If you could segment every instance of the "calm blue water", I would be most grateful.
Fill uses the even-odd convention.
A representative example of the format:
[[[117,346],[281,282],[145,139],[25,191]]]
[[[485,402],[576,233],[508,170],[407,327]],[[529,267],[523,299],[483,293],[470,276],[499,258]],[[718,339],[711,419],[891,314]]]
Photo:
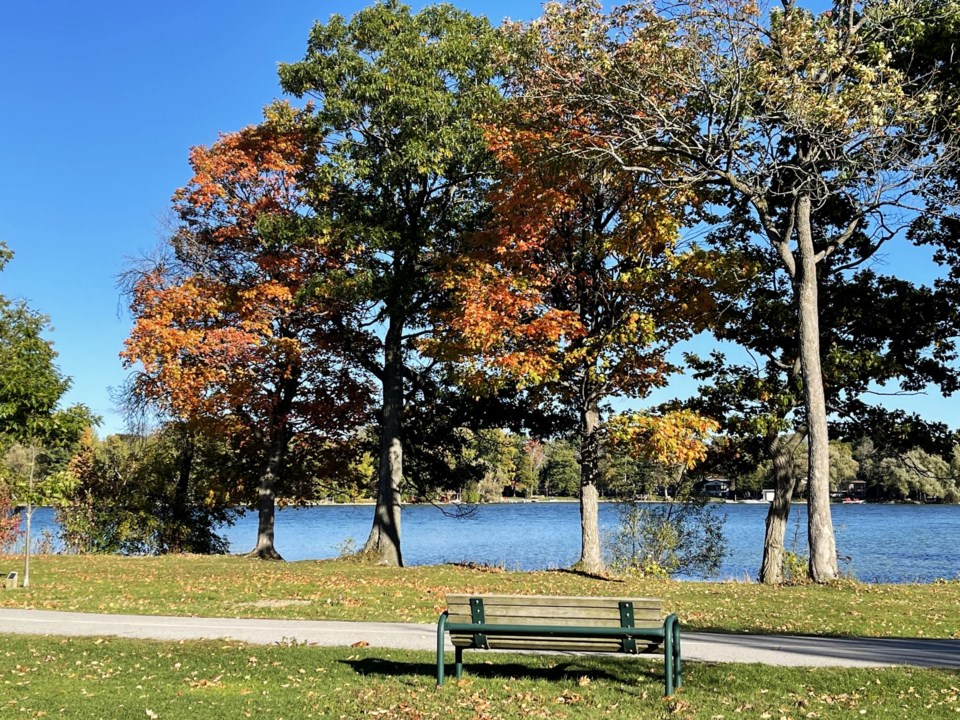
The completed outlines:
[[[405,506],[402,530],[404,561],[409,565],[467,561],[505,566],[509,569],[542,569],[567,567],[578,559],[580,544],[579,511],[577,503],[481,504],[470,518],[449,518],[432,506]],[[934,505],[867,505],[832,505],[841,569],[866,582],[928,582],[938,578],[954,579],[960,575],[960,506]],[[300,509],[286,508],[278,511],[275,544],[287,561],[336,557],[345,543],[363,544],[371,527],[373,507],[369,506],[323,506]],[[756,577],[761,558],[766,505],[723,504],[727,519],[725,527],[729,550],[718,579],[747,579]],[[249,513],[225,530],[233,552],[245,552],[254,546],[256,531],[256,515]],[[806,554],[806,513],[804,505],[794,505],[787,535],[786,547]],[[42,509],[35,514],[35,533],[56,531],[52,510]],[[601,504],[600,518],[602,527],[610,528],[617,522],[613,505]]]

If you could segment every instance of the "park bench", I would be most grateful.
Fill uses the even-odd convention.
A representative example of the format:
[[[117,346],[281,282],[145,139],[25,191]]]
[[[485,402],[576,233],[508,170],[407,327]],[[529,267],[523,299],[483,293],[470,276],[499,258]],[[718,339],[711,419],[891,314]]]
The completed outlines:
[[[444,655],[445,632],[449,632],[455,649],[456,677],[462,676],[464,649],[536,650],[590,652],[658,653],[662,650],[664,657],[665,695],[670,696],[681,684],[680,633],[678,618],[672,614],[663,619],[661,600],[648,598],[576,597],[496,595],[452,595],[447,595],[447,610],[439,617],[437,633],[437,685],[443,685],[445,672]]]

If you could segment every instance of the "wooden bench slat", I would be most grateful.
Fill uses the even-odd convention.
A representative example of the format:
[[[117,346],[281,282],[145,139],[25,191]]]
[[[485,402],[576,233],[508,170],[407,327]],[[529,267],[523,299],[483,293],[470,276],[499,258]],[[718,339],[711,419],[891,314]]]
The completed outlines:
[[[503,617],[526,618],[538,617],[543,618],[555,618],[559,620],[574,618],[587,618],[601,620],[607,619],[619,622],[620,612],[618,607],[604,609],[590,608],[572,608],[546,609],[541,607],[535,608],[522,608],[514,606],[505,606],[491,605],[484,603],[484,615],[498,615]],[[634,618],[656,621],[662,621],[662,616],[660,612],[634,609]],[[447,609],[451,617],[472,617],[471,608],[462,606],[452,606]]]
[[[628,601],[634,604],[634,624],[639,627],[657,626],[662,622],[662,605],[659,600],[647,598],[625,599],[602,597],[578,598],[548,596],[483,596],[484,614],[488,623],[492,623],[495,616],[507,623],[514,622],[541,624],[594,626],[605,622],[620,626],[620,602]],[[447,597],[449,617],[452,622],[470,622],[473,617],[468,595],[451,595]],[[533,599],[535,603],[521,602]]]
[[[619,614],[615,617],[600,618],[594,617],[540,617],[517,614],[509,615],[485,611],[485,623],[494,625],[498,624],[503,625],[513,624],[536,625],[547,627],[567,627],[572,626],[595,627],[621,627]],[[662,619],[658,617],[654,619],[636,618],[634,623],[635,627],[662,627]],[[472,623],[470,615],[456,615],[451,614],[448,619],[452,623]]]
[[[480,595],[474,596],[462,594],[451,594],[446,596],[447,606],[460,605],[469,606],[470,597],[483,597],[484,605],[493,604],[509,606],[534,607],[595,607],[599,608],[616,607],[620,601],[631,601],[636,608],[662,609],[662,601],[655,598],[633,598],[590,596],[581,597],[563,596],[527,596],[505,595]]]
[[[485,610],[496,610],[506,614],[550,616],[564,617],[569,616],[599,617],[619,615],[619,604],[600,607],[558,606],[539,605],[535,606],[524,606],[484,601]],[[646,615],[652,617],[659,617],[662,611],[661,607],[651,608],[634,605],[634,615]],[[458,603],[448,602],[448,611],[452,614],[469,614],[471,608],[469,603]]]

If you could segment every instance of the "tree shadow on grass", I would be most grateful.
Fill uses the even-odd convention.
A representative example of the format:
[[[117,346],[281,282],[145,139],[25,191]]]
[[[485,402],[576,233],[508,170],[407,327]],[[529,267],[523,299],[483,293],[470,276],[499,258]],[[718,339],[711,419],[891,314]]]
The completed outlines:
[[[628,659],[608,658],[570,659],[547,665],[517,662],[514,657],[503,661],[488,661],[478,656],[473,663],[467,655],[464,664],[464,678],[493,679],[513,678],[519,680],[576,681],[585,676],[592,681],[600,680],[616,684],[635,685],[639,682],[662,684],[662,664],[642,662],[632,662]],[[339,661],[349,666],[359,675],[377,675],[390,677],[425,676],[432,679],[436,678],[436,663],[407,662],[384,658],[368,657]],[[449,661],[446,666],[446,682],[456,682],[453,664]]]
[[[547,572],[573,575],[579,577],[587,579],[598,580],[613,583],[622,584],[627,581],[623,578],[610,575],[587,572],[579,569],[575,566],[568,568],[556,568],[548,570]]]

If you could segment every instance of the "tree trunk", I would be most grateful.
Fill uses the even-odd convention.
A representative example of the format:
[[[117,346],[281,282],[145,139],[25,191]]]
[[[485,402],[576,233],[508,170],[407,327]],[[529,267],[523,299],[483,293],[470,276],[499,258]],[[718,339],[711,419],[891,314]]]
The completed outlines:
[[[581,414],[581,473],[580,506],[582,537],[581,556],[576,568],[586,573],[603,574],[605,567],[602,559],[598,520],[598,492],[596,482],[599,469],[599,412],[596,401],[591,400]]]
[[[829,503],[829,445],[826,406],[820,357],[818,286],[816,274],[816,261],[811,224],[811,202],[809,196],[802,196],[797,203],[797,233],[799,253],[798,280],[798,305],[800,352],[809,440],[808,503],[808,531],[810,555],[810,576],[816,582],[827,582],[838,578],[837,556]]]
[[[261,473],[258,490],[258,532],[256,547],[246,556],[269,560],[284,560],[275,547],[275,491],[285,461],[290,439],[290,415],[295,397],[300,388],[300,369],[297,367],[287,368],[287,372],[279,384],[279,392],[271,421],[271,436],[267,460]]]
[[[30,588],[30,572],[32,516],[34,509],[33,501],[34,479],[36,465],[37,447],[32,441],[30,446],[32,450],[30,471],[28,485],[28,496],[26,505],[25,524],[25,545],[24,568],[24,575],[22,583],[23,588]]]
[[[272,471],[268,471],[262,474],[258,491],[258,528],[257,543],[253,550],[248,553],[248,557],[270,560],[284,560],[275,547],[275,496],[274,485],[276,477]]]
[[[362,552],[371,556],[377,564],[402,567],[401,538],[401,500],[400,487],[403,476],[401,435],[403,402],[403,369],[402,340],[403,322],[392,316],[385,339],[380,458],[377,485],[376,506],[372,528]]]
[[[173,498],[170,519],[170,527],[163,529],[167,539],[165,545],[170,552],[179,553],[193,551],[193,547],[187,547],[186,540],[190,533],[190,518],[188,512],[189,484],[193,463],[195,448],[193,433],[186,427],[182,427],[182,444],[178,459],[178,476]]]
[[[248,557],[270,560],[284,560],[275,547],[275,490],[285,452],[286,442],[286,431],[278,430],[271,446],[266,464],[260,478],[258,490],[258,528],[257,543],[254,549],[248,553]]]
[[[22,587],[26,589],[30,587],[30,565],[31,549],[30,545],[32,540],[31,535],[32,517],[34,509],[32,503],[28,500],[26,507],[25,518],[25,544],[24,567],[24,571],[22,583]]]
[[[768,442],[768,451],[773,463],[775,482],[775,494],[767,514],[763,556],[759,577],[760,582],[766,584],[781,584],[783,579],[784,540],[788,524],[792,500],[796,485],[793,458],[795,450],[804,437],[806,433],[795,433],[787,438],[775,437]]]

